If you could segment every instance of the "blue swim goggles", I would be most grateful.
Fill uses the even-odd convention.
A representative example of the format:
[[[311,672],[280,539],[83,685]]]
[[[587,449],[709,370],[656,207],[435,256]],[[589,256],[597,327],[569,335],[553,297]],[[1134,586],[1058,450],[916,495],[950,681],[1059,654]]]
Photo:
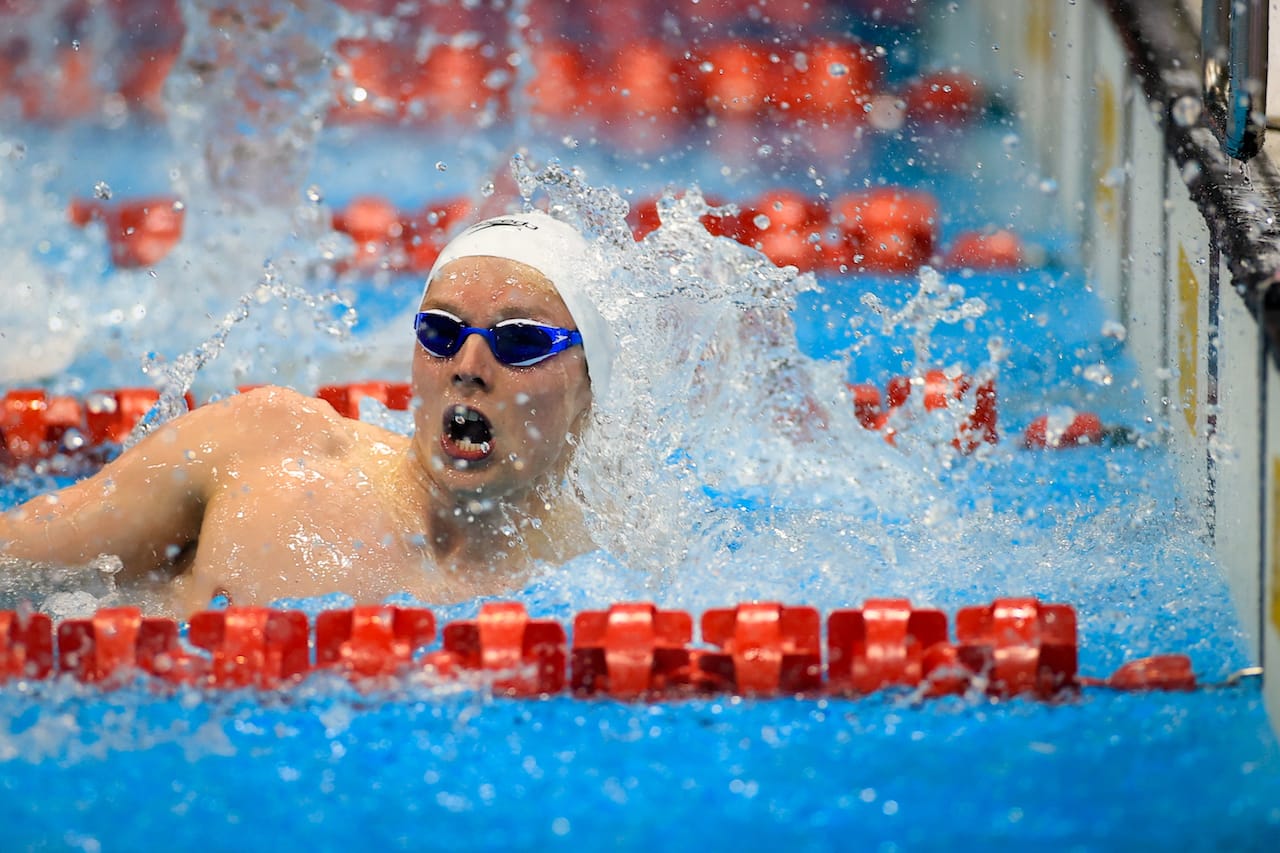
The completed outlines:
[[[580,331],[546,325],[525,319],[512,319],[503,321],[489,328],[465,326],[460,318],[442,310],[435,309],[418,313],[415,317],[415,330],[418,341],[429,354],[441,358],[450,358],[458,352],[468,336],[474,334],[482,337],[487,341],[495,359],[506,366],[523,367],[539,363],[564,350],[582,344]]]

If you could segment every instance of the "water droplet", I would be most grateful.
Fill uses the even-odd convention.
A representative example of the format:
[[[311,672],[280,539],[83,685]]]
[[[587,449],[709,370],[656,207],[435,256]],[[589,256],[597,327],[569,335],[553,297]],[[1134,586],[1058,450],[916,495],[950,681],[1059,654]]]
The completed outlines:
[[[437,161],[435,164],[435,169],[440,172],[444,172],[447,171],[447,164],[442,161]]]
[[[1127,333],[1127,328],[1122,324],[1113,320],[1108,320],[1102,325],[1101,333],[1104,337],[1111,338],[1122,342],[1126,339]]]
[[[1084,379],[1100,386],[1108,386],[1112,383],[1113,377],[1112,371],[1104,364],[1099,363],[1086,366],[1082,373]]]
[[[486,198],[493,196],[495,189],[494,183],[490,181],[483,184],[480,190],[482,196]]]
[[[94,197],[100,200],[109,200],[112,196],[112,191],[110,186],[104,181],[98,181],[94,186]]]
[[[1184,95],[1175,101],[1171,109],[1171,116],[1176,125],[1183,127],[1191,127],[1198,123],[1202,112],[1202,106],[1199,98],[1191,95]]]
[[[79,51],[81,46],[80,40],[76,39],[71,40],[71,45],[74,51]]]
[[[307,199],[314,204],[320,204],[324,199],[321,189],[317,185],[313,184],[308,186],[305,194]]]
[[[1117,166],[1107,171],[1102,177],[1100,182],[1103,186],[1112,187],[1119,187],[1123,185],[1125,181],[1125,169],[1121,166]]]

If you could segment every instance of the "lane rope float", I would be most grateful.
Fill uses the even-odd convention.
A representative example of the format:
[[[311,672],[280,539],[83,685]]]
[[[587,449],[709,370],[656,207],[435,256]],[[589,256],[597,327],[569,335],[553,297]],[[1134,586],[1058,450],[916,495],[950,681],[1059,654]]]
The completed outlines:
[[[8,390],[0,399],[0,468],[40,466],[53,471],[80,470],[106,460],[161,398],[155,388],[123,388],[98,390],[81,397],[51,395],[39,387]],[[998,399],[994,381],[936,369],[914,376],[892,376],[883,389],[871,383],[848,383],[846,387],[857,422],[868,431],[880,432],[891,445],[911,418],[962,406],[951,445],[962,454],[972,453],[984,444],[993,445],[1000,441]],[[1139,439],[1128,427],[1104,424],[1096,413],[1071,411],[1064,414],[1043,415],[1031,421],[1021,437],[1021,447],[1034,450],[1056,450],[1080,447],[1130,445]],[[321,386],[314,394],[347,418],[359,419],[362,399],[371,399],[392,411],[407,411],[413,402],[410,383],[378,380]],[[197,405],[189,392],[184,398],[189,411]],[[913,398],[920,402],[920,412],[908,405]],[[258,386],[245,385],[237,389],[243,392]]]
[[[625,602],[576,614],[570,635],[558,621],[531,617],[519,601],[483,603],[476,618],[450,622],[437,634],[435,614],[427,607],[369,606],[323,611],[311,619],[302,611],[237,606],[194,613],[185,627],[174,619],[145,616],[137,607],[104,608],[87,618],[53,621],[47,614],[0,611],[0,683],[65,677],[110,689],[142,676],[157,686],[183,685],[215,689],[285,690],[320,672],[338,674],[361,686],[377,686],[418,673],[444,681],[481,674],[496,695],[526,697],[562,694],[648,700],[728,694],[757,697],[798,696],[863,696],[886,690],[906,691],[919,698],[975,694],[1061,702],[1090,687],[1126,691],[1198,689],[1189,656],[1164,653],[1127,662],[1105,679],[1079,674],[1076,614],[1072,607],[1019,596],[957,610],[953,636],[942,610],[915,607],[904,598],[869,599],[858,609],[836,609],[827,616],[825,648],[821,615],[814,607],[755,602],[705,610],[699,621],[700,644],[694,643],[694,620],[688,611],[662,609],[649,602]],[[1254,673],[1243,671],[1219,686],[1231,686]]]
[[[833,197],[811,197],[792,189],[772,189],[736,202],[708,199],[717,210],[700,218],[708,232],[759,250],[777,266],[794,266],[800,271],[832,274],[898,276],[911,275],[927,264],[946,270],[1017,271],[1032,265],[1031,254],[1016,234],[1004,228],[962,231],[943,246],[938,201],[926,191],[890,186],[841,193]],[[388,271],[425,276],[453,232],[470,217],[475,207],[467,196],[441,198],[404,210],[383,197],[362,193],[331,214],[332,229],[353,239],[353,253],[337,262],[338,273]],[[157,265],[181,240],[185,217],[184,203],[174,195],[110,200],[74,198],[68,204],[68,220],[81,228],[97,223],[103,225],[113,265],[126,269]],[[628,217],[634,239],[641,240],[659,226],[661,195],[635,200]]]

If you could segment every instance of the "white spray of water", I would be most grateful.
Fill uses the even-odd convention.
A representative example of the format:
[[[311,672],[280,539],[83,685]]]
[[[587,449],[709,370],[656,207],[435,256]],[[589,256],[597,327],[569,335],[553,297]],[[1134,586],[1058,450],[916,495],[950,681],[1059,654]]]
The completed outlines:
[[[292,3],[229,2],[224,0],[182,0],[185,34],[180,55],[166,81],[166,113],[180,168],[176,170],[175,188],[182,197],[193,199],[192,212],[241,217],[266,208],[291,209],[307,179],[315,144],[334,94],[335,81],[329,56],[341,30],[340,9],[329,0],[298,0]],[[278,216],[254,222],[279,226],[288,220]],[[191,223],[198,234],[202,218],[195,214]],[[231,133],[225,128],[230,119],[238,126]]]
[[[311,329],[322,331],[332,338],[341,339],[347,336],[356,320],[356,310],[344,301],[340,295],[332,291],[315,294],[304,288],[281,281],[274,267],[268,264],[259,285],[239,299],[235,307],[216,326],[215,331],[190,350],[169,361],[152,352],[144,360],[141,371],[156,378],[161,397],[147,414],[135,427],[125,444],[126,448],[135,444],[156,428],[187,411],[187,394],[192,388],[200,371],[205,370],[222,353],[233,330],[251,316],[254,307],[276,301],[283,305],[300,305],[309,312]]]
[[[790,312],[798,295],[817,282],[774,267],[760,253],[708,233],[698,219],[712,212],[695,188],[673,193],[662,205],[663,226],[637,244],[625,224],[626,205],[617,194],[561,167],[536,168],[517,158],[516,180],[524,198],[544,202],[597,239],[604,288],[594,295],[620,340],[617,393],[599,403],[563,497],[580,502],[599,552],[548,570],[544,590],[527,593],[533,604],[549,594],[561,605],[580,606],[640,595],[692,609],[760,597],[825,606],[857,604],[870,595],[907,595],[919,603],[988,600],[993,590],[1070,595],[1069,583],[1118,588],[1133,578],[1133,558],[1117,539],[1150,542],[1152,565],[1200,557],[1184,538],[1166,536],[1173,520],[1150,499],[1123,506],[1086,505],[1056,518],[1019,517],[979,501],[959,507],[954,485],[978,485],[991,465],[1011,463],[1013,450],[997,447],[960,466],[948,442],[963,403],[899,433],[897,449],[858,425],[843,387],[847,363],[807,359],[797,351]],[[77,293],[57,291],[76,259],[53,265],[46,289],[57,301],[54,318],[79,317],[113,343],[92,353],[97,362],[136,373],[136,359],[120,358],[142,340],[153,349],[144,369],[163,388],[165,403],[143,429],[180,410],[181,391],[201,385],[224,390],[238,382],[275,381],[311,388],[330,378],[325,348],[360,379],[370,337],[338,335],[354,318],[331,315],[340,299],[313,295],[332,281],[336,244],[318,196],[295,205],[317,131],[312,93],[267,85],[275,36],[298,48],[295,81],[319,73],[315,50],[341,34],[346,23],[317,31],[287,8],[245,36],[264,51],[262,67],[202,66],[196,41],[183,47],[189,74],[169,88],[181,186],[190,192],[188,240],[153,270],[114,273],[109,288],[95,289],[93,311],[81,309]],[[929,367],[930,338],[939,323],[976,321],[984,307],[937,273],[926,270],[906,306],[896,312],[871,299],[863,305],[882,320],[879,336],[908,329],[918,370]],[[249,95],[284,93],[268,124],[289,136],[256,149],[198,100],[193,81],[207,82],[225,104]],[[27,162],[3,224],[35,230],[30,245],[59,236],[62,211],[43,196],[41,166]],[[993,339],[990,364],[953,366],[980,377],[993,375],[1002,347]],[[1140,494],[1147,485],[1117,463],[1114,484]],[[102,243],[92,232],[88,241],[63,241],[81,253]],[[188,0],[185,14],[210,14],[211,4]],[[403,338],[389,339],[403,362],[409,353]],[[204,132],[220,136],[206,151],[197,146]],[[273,170],[278,154],[288,160],[277,184]],[[63,597],[48,606],[80,605]]]
[[[0,269],[0,291],[5,297],[4,311],[0,311],[0,384],[13,385],[29,383],[62,372],[73,360],[88,330],[81,301],[72,285],[72,269],[85,252],[73,250],[59,263],[50,258],[52,247],[63,243],[70,227],[61,208],[53,202],[43,186],[51,174],[49,165],[31,157],[27,144],[19,137],[0,133],[0,230],[5,234],[5,262]]]
[[[619,342],[616,391],[597,403],[594,422],[575,457],[570,493],[581,503],[601,550],[647,577],[647,593],[686,604],[723,597],[726,583],[740,596],[796,597],[799,580],[821,584],[826,573],[836,585],[859,573],[864,580],[849,588],[867,589],[868,571],[892,567],[903,548],[894,529],[923,520],[936,527],[955,517],[945,493],[927,469],[858,425],[843,381],[847,362],[813,360],[798,352],[791,315],[798,293],[818,286],[814,277],[775,267],[761,253],[728,239],[711,236],[699,219],[715,213],[695,187],[666,197],[660,205],[662,226],[637,244],[626,223],[627,204],[608,188],[591,186],[582,174],[554,165],[538,170],[519,157],[514,164],[524,198],[545,205],[592,236],[598,251],[599,292],[593,294]],[[953,321],[947,310],[920,310],[931,324]],[[923,276],[921,307],[934,285],[932,273]],[[806,554],[824,551],[823,566],[806,562]],[[617,572],[609,559],[597,571]]]

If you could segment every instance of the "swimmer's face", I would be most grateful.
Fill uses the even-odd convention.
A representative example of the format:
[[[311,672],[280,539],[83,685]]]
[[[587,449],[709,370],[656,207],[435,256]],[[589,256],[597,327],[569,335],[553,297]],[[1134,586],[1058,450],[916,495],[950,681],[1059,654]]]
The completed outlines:
[[[510,367],[498,362],[484,337],[470,334],[454,357],[436,358],[415,343],[413,382],[418,404],[415,414],[415,442],[432,481],[464,502],[496,500],[518,495],[549,476],[559,477],[570,454],[572,437],[576,435],[592,399],[583,347],[575,346],[529,367]],[[567,307],[550,282],[533,268],[504,258],[470,257],[455,260],[437,272],[420,310],[443,309],[472,327],[489,328],[504,320],[526,319],[561,328],[576,327]]]

